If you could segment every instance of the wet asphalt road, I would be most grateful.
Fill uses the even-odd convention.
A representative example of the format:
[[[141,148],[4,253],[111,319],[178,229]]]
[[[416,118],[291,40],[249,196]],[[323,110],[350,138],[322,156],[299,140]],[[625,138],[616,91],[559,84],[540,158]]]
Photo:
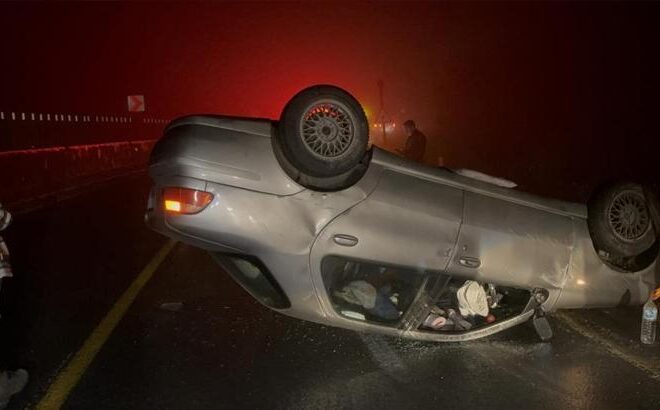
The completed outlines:
[[[179,243],[162,263],[69,396],[64,408],[125,409],[164,408],[503,408],[660,408],[660,346],[643,347],[638,343],[640,308],[576,311],[550,319],[556,335],[550,343],[540,343],[530,326],[523,325],[484,340],[459,344],[430,344],[362,334],[294,320],[268,310],[253,300],[202,251]],[[54,378],[125,289],[166,241],[145,228],[141,218],[148,183],[145,177],[121,179],[30,214],[19,215],[5,237],[11,248],[16,277],[8,286],[2,301],[4,326],[10,336],[2,336],[3,351],[14,365],[26,366],[33,376],[29,387],[11,403],[11,409],[36,405]],[[179,310],[164,310],[162,303],[181,303]]]

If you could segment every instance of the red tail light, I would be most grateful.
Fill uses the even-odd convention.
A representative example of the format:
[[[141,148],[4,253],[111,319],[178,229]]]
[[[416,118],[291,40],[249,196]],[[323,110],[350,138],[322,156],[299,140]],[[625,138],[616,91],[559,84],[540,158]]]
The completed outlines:
[[[163,188],[163,204],[165,211],[178,214],[193,214],[201,212],[212,201],[213,197],[212,193],[192,189],[175,187]]]

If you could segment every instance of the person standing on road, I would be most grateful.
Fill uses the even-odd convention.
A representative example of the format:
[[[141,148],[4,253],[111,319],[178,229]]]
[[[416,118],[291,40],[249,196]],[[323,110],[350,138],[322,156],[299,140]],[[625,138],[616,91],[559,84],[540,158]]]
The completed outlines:
[[[27,383],[28,379],[28,372],[22,368],[15,371],[9,371],[5,369],[2,360],[0,351],[0,409],[4,409],[7,405],[11,397],[21,391]],[[2,285],[2,279],[13,276],[9,259],[9,251],[1,235],[0,238],[0,292]],[[0,203],[0,232],[8,227],[11,222],[11,214],[2,207]],[[3,337],[3,332],[0,330],[0,337]]]
[[[426,146],[426,136],[416,128],[416,124],[412,120],[408,120],[403,124],[404,132],[407,137],[404,149],[402,150],[396,150],[403,156],[413,161],[423,163]]]

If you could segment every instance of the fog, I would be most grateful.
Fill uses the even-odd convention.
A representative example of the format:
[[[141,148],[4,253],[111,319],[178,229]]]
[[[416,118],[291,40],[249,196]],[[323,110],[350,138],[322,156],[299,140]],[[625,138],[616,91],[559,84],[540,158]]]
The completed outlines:
[[[426,162],[436,164],[439,155],[450,167],[468,167],[519,181],[523,188],[573,199],[585,196],[593,184],[613,178],[657,179],[657,103],[652,87],[658,52],[653,33],[658,6],[650,4],[389,3],[307,3],[137,3],[54,3],[4,4],[0,16],[0,39],[4,55],[0,78],[0,110],[74,110],[93,113],[103,110],[125,112],[126,94],[145,94],[148,114],[168,118],[199,112],[277,118],[285,102],[301,88],[320,82],[344,86],[362,102],[372,121],[379,111],[377,80],[383,79],[385,111],[398,123],[413,118],[429,139]],[[373,143],[392,149],[404,143],[399,127],[385,145],[378,133],[373,133]]]

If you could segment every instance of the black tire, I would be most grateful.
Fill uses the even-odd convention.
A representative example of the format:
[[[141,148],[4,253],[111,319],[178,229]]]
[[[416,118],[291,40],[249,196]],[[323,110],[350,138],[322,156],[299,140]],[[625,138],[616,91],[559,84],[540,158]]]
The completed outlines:
[[[316,177],[303,173],[290,162],[284,154],[278,138],[272,138],[273,148],[275,155],[283,170],[295,181],[304,187],[319,191],[335,191],[347,188],[353,185],[363,176],[367,169],[371,158],[372,151],[366,152],[361,162],[349,171],[345,173],[332,177]]]
[[[276,135],[280,149],[288,162],[301,174],[320,181],[320,185],[325,185],[322,180],[326,178],[336,179],[346,175],[353,175],[360,166],[367,150],[369,130],[367,119],[362,108],[356,99],[345,91],[337,87],[328,85],[317,85],[301,91],[292,98],[282,112]],[[328,189],[336,185],[330,182]]]
[[[653,247],[657,239],[657,232],[653,222],[652,207],[657,205],[651,203],[655,197],[645,195],[645,191],[641,185],[633,183],[614,183],[599,190],[593,195],[588,204],[588,225],[594,246],[600,255],[609,261],[626,260],[640,256]]]
[[[649,205],[649,208],[654,225],[656,235],[658,240],[660,240],[660,201],[658,200],[657,189],[653,190],[647,187],[644,191],[645,196],[647,201]]]

